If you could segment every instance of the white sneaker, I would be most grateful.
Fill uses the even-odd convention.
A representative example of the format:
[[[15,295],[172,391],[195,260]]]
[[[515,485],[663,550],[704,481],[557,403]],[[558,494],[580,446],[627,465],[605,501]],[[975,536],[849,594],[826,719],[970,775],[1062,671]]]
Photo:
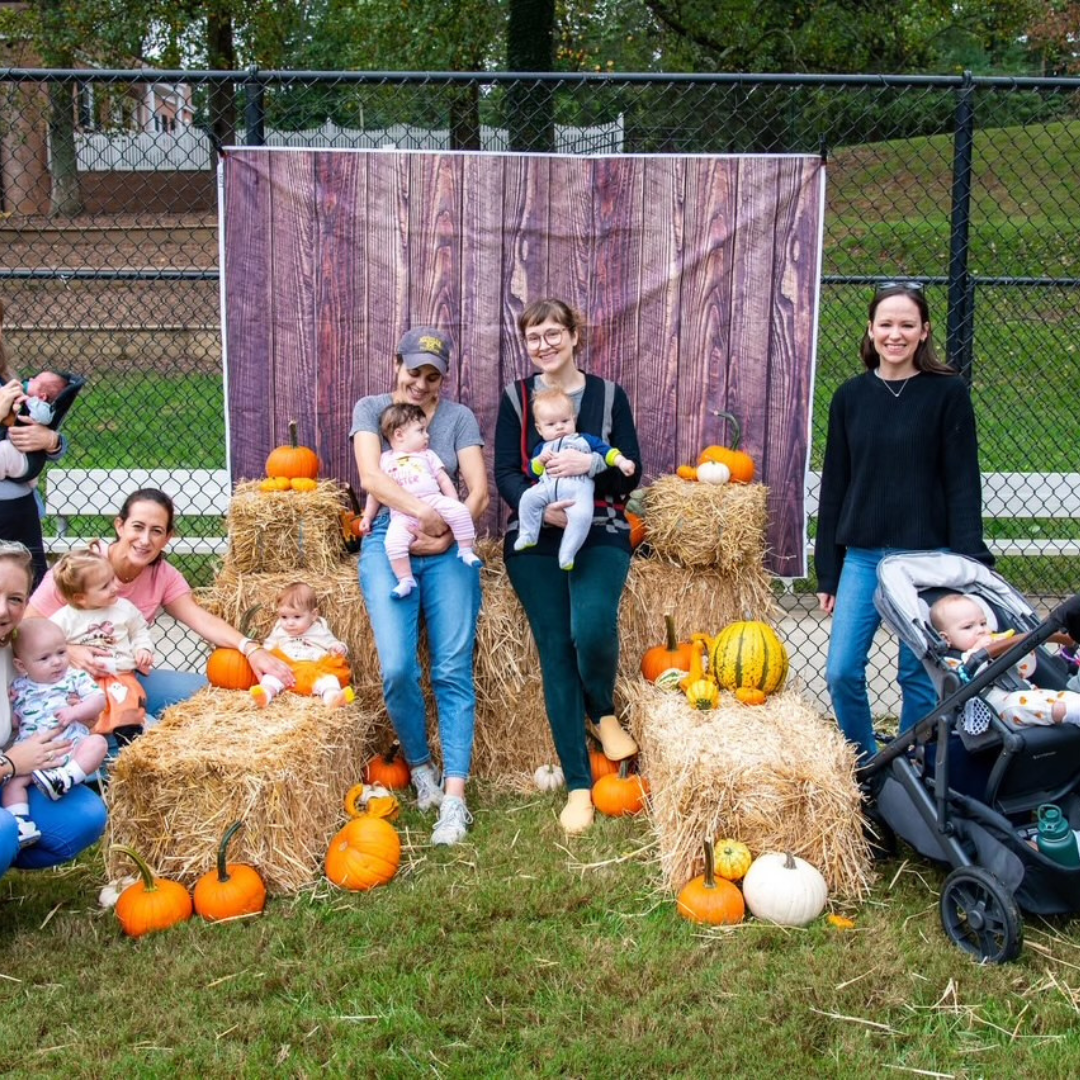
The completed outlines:
[[[417,807],[421,812],[441,805],[444,797],[439,775],[429,762],[411,769],[411,780],[417,795]]]
[[[468,826],[472,823],[473,818],[462,798],[455,796],[446,796],[442,802],[440,815],[432,834],[431,843],[437,846],[450,846],[460,842],[467,836]]]
[[[42,834],[34,822],[28,818],[20,816],[16,816],[18,831],[18,839],[20,849],[30,846],[40,840]]]

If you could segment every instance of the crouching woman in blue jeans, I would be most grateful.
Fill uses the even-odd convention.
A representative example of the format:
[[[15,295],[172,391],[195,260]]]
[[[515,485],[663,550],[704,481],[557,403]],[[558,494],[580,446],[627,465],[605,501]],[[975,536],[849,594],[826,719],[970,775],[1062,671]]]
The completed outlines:
[[[489,500],[481,434],[475,416],[466,406],[440,398],[450,361],[450,339],[438,329],[423,327],[408,331],[398,345],[394,392],[360,398],[354,409],[350,435],[363,489],[382,506],[362,544],[359,568],[360,583],[379,655],[386,707],[408,763],[420,810],[441,807],[431,843],[450,846],[464,840],[471,817],[465,804],[465,786],[471,763],[475,717],[473,653],[481,596],[479,569],[460,560],[450,529],[432,507],[404,489],[379,468],[384,445],[378,418],[392,402],[418,405],[428,419],[429,449],[439,457],[453,483],[463,480],[468,492],[465,503],[475,521],[483,515]],[[393,594],[398,582],[384,548],[390,507],[416,519],[416,540],[409,550],[416,587],[403,598]],[[442,757],[442,781],[432,759],[427,737],[426,712],[417,653],[421,613],[426,624],[432,686],[437,706]]]
[[[32,556],[23,544],[0,541],[0,679],[3,685],[0,695],[0,786],[15,776],[30,776],[35,770],[58,766],[72,746],[61,729],[34,735],[12,746],[12,728],[8,688],[14,676],[11,637],[26,610],[33,578]],[[28,790],[29,815],[42,834],[31,845],[20,849],[18,822],[7,810],[0,809],[0,878],[12,866],[23,869],[45,868],[67,861],[95,842],[104,833],[106,812],[103,801],[85,786],[79,785],[55,802],[31,785]]]

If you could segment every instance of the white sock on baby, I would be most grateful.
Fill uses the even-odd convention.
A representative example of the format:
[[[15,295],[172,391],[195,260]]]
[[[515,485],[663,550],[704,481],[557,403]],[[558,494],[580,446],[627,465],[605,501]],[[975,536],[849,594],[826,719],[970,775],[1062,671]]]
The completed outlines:
[[[472,548],[468,549],[459,549],[458,556],[464,564],[470,567],[482,567],[483,564],[480,558],[476,555]]]
[[[62,768],[71,778],[75,785],[83,783],[87,779],[87,774],[79,764],[75,761],[71,760]]]
[[[401,599],[407,597],[416,586],[416,580],[410,576],[401,580],[391,592],[391,596],[396,599]]]

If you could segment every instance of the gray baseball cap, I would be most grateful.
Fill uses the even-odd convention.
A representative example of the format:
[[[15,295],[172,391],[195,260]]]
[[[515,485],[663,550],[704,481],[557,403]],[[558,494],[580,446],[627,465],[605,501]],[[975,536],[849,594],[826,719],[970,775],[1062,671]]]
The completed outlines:
[[[406,332],[399,344],[397,352],[409,370],[415,370],[427,365],[434,366],[444,377],[448,372],[452,343],[448,335],[433,327],[415,327]]]

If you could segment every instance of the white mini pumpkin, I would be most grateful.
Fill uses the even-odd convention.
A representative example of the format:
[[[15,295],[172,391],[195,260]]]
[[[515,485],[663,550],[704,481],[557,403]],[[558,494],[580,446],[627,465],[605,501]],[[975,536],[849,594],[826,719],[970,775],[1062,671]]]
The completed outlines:
[[[728,466],[719,462],[706,462],[697,466],[697,478],[698,482],[715,485],[723,485],[728,483],[732,477]]]
[[[806,926],[824,911],[828,895],[828,887],[821,873],[808,862],[789,853],[767,853],[760,856],[752,863],[743,880],[743,894],[747,906],[756,918],[784,926]]]
[[[99,906],[106,909],[115,907],[121,893],[130,886],[139,880],[137,876],[124,876],[107,884],[100,890],[98,898]]]
[[[564,775],[561,768],[547,763],[537,769],[533,778],[538,789],[543,792],[550,792],[560,789],[564,784]]]

